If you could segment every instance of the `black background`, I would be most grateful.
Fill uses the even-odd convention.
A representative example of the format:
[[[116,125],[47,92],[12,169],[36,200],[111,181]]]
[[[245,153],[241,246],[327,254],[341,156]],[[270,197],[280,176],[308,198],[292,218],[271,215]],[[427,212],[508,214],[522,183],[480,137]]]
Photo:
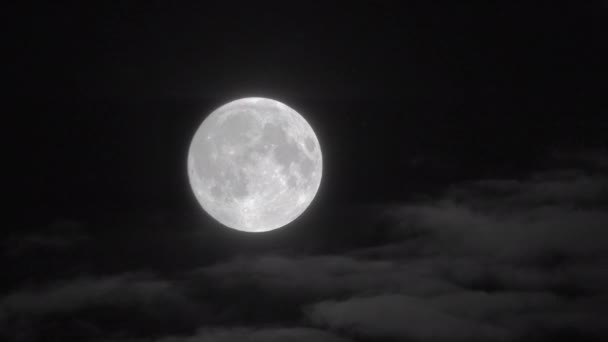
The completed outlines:
[[[265,96],[282,100],[298,110],[310,121],[321,141],[326,165],[322,201],[374,201],[401,200],[416,192],[459,179],[506,172],[517,173],[556,149],[600,146],[608,129],[604,105],[605,75],[605,5],[591,1],[581,6],[510,4],[476,6],[435,3],[400,5],[390,2],[374,5],[321,5],[245,6],[238,4],[186,6],[157,2],[115,4],[31,6],[14,15],[10,24],[11,43],[15,44],[16,59],[6,66],[15,105],[10,107],[9,116],[18,120],[17,127],[10,127],[11,145],[18,148],[18,188],[24,205],[52,213],[65,210],[70,216],[89,209],[183,208],[193,202],[185,180],[185,156],[192,133],[208,113],[228,100],[248,96]]]

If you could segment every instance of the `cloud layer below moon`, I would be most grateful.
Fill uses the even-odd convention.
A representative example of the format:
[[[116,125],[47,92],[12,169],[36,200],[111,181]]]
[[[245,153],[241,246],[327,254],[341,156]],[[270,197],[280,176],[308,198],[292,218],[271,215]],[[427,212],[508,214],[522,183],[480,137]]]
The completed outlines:
[[[521,179],[483,179],[455,184],[439,196],[410,203],[359,208],[353,218],[321,228],[326,235],[314,245],[286,251],[279,245],[256,251],[234,251],[224,254],[212,253],[217,240],[208,238],[195,227],[167,227],[160,218],[123,224],[130,230],[87,231],[87,224],[64,220],[43,229],[10,237],[3,248],[5,261],[31,260],[27,277],[19,277],[19,270],[8,269],[5,291],[0,300],[0,336],[13,340],[37,341],[49,336],[90,341],[242,341],[245,337],[252,341],[340,341],[486,339],[492,340],[574,338],[578,339],[607,337],[608,279],[605,271],[608,260],[606,241],[608,181],[603,172],[573,168],[538,172]],[[179,259],[179,255],[198,256]]]

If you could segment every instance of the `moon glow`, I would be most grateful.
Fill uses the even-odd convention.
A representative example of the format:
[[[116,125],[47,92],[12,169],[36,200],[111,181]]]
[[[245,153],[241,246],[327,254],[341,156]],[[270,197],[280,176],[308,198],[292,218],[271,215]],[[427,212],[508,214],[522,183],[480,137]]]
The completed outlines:
[[[203,122],[194,135],[188,152],[188,172],[190,184],[199,203],[208,214],[227,227],[248,232],[264,232],[279,228],[291,222],[303,213],[313,200],[319,188],[322,174],[322,155],[318,140],[312,128],[301,115],[283,103],[270,99],[253,97],[232,101],[216,109]]]

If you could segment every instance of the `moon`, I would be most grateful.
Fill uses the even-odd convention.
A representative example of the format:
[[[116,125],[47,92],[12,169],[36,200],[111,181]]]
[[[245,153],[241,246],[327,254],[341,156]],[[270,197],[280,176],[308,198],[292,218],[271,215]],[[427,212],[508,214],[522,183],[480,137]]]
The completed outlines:
[[[301,215],[312,202],[320,186],[322,174],[322,155],[318,139],[309,123],[293,109],[278,101],[266,98],[250,97],[232,101],[214,110],[202,123],[193,137],[188,154],[188,174],[191,187],[197,200],[207,213],[222,224],[230,228],[247,232],[266,232],[285,226]]]

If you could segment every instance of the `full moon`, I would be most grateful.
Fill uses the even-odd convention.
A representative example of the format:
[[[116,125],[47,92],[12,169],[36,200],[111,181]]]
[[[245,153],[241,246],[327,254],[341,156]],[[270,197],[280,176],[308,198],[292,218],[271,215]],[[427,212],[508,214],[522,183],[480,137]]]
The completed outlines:
[[[306,120],[293,109],[282,103],[271,99],[253,97],[235,100],[216,109],[204,120],[194,135],[189,149],[187,166],[190,184],[195,196],[202,207],[209,215],[227,227],[246,232],[265,232],[279,228],[291,222],[303,213],[313,200],[319,188],[322,174],[322,155],[318,140],[313,130]]]

